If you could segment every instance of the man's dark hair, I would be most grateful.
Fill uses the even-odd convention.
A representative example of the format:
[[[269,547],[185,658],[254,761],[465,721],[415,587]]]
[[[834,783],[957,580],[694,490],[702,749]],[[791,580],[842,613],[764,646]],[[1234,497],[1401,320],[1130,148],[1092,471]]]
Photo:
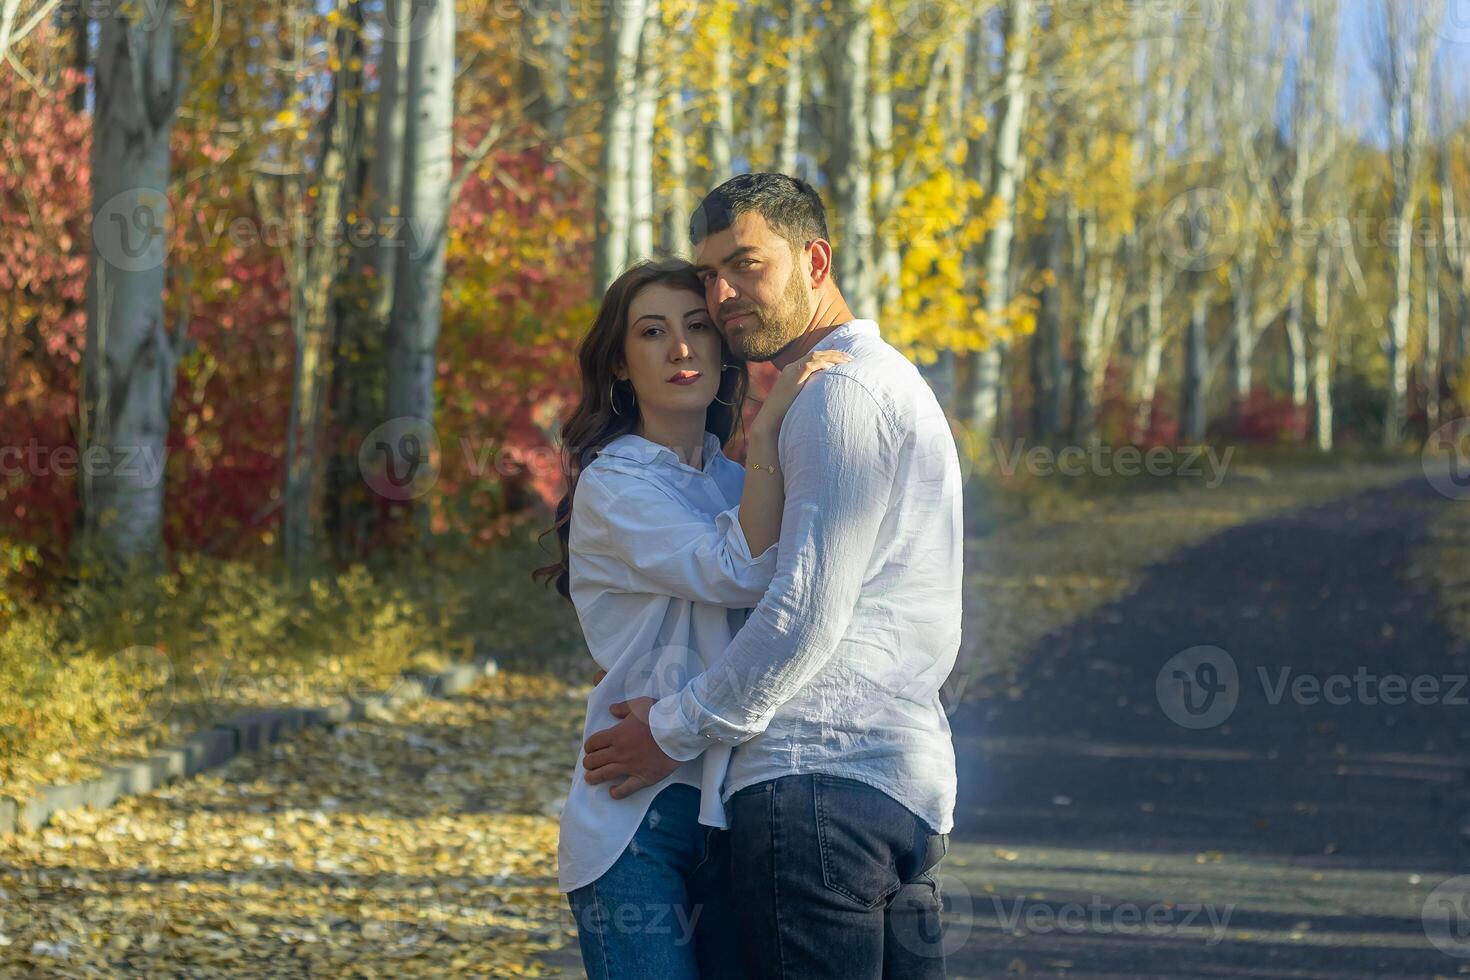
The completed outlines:
[[[809,242],[818,238],[828,240],[824,206],[816,190],[805,181],[780,173],[742,173],[710,191],[693,213],[690,222],[690,242],[696,246],[707,236],[727,229],[743,214],[753,212],[762,216],[771,227],[799,251]]]

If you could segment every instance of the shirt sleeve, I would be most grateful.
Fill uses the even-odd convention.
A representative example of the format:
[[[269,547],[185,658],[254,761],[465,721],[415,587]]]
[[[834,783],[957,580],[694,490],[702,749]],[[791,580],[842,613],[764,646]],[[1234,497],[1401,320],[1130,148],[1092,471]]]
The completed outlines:
[[[579,573],[596,579],[600,584],[617,591],[658,594],[728,608],[752,607],[764,593],[775,571],[775,544],[756,557],[751,554],[739,521],[739,506],[711,516],[698,511],[648,481],[622,473],[601,473],[590,468],[579,479],[573,505],[574,547],[579,557]]]
[[[662,749],[676,761],[693,758],[715,741],[738,744],[762,732],[780,706],[792,698],[831,657],[849,627],[892,494],[897,454],[897,429],[876,399],[858,380],[828,371],[817,380],[821,387],[798,398],[787,416],[780,440],[780,456],[785,475],[786,500],[773,582],[723,656],[677,691],[656,702],[649,717],[651,732]]]

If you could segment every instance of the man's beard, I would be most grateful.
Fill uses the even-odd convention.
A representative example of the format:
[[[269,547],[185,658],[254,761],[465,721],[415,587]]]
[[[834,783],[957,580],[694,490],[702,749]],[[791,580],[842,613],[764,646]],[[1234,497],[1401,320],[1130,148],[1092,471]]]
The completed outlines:
[[[746,327],[735,336],[727,338],[733,352],[744,360],[759,362],[770,361],[789,345],[803,332],[811,317],[810,299],[798,266],[792,273],[778,307],[768,310],[751,308]]]

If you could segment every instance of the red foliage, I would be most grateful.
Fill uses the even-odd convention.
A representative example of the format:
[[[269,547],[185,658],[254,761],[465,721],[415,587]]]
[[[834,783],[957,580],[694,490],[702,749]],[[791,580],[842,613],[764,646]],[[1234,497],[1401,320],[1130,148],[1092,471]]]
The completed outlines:
[[[85,303],[89,247],[90,119],[70,112],[64,99],[47,99],[8,71],[0,72],[0,104],[9,123],[0,133],[0,152],[11,165],[0,169],[0,214],[4,214],[5,244],[0,250],[0,538],[36,546],[44,563],[56,563],[68,548],[76,495],[76,457],[55,452],[60,447],[75,449],[74,420],[85,331]],[[76,80],[69,72],[66,85]]]
[[[1290,396],[1258,388],[1252,390],[1246,398],[1234,400],[1229,416],[1231,435],[1239,441],[1257,444],[1299,444],[1306,441],[1311,431],[1312,419],[1310,405],[1294,405]]]

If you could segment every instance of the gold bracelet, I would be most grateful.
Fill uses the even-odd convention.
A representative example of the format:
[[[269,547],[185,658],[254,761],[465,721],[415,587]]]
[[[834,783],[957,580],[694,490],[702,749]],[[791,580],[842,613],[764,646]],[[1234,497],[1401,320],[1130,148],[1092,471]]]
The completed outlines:
[[[751,462],[750,465],[753,470],[758,471],[764,470],[774,475],[777,474],[777,469],[773,466],[769,466],[754,462]]]

